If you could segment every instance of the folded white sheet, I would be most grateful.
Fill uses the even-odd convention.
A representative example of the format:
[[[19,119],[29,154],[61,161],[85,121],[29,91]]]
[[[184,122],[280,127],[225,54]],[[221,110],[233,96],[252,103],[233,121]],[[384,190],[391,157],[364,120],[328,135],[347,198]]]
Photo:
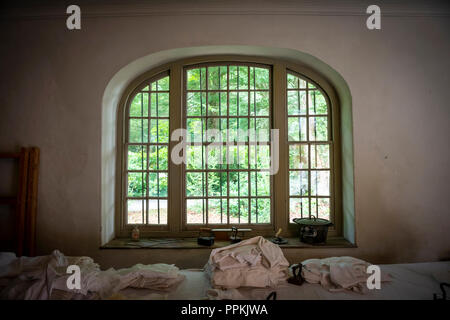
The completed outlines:
[[[309,259],[302,262],[303,267],[302,271],[302,275],[305,280],[310,283],[319,283],[326,289],[332,292],[335,291],[350,290],[361,293],[367,292],[367,278],[371,275],[366,272],[368,267],[370,266],[370,263],[353,257],[344,256],[342,257],[333,257],[322,259]],[[381,282],[390,281],[391,279],[389,275],[381,271]]]
[[[285,282],[288,277],[288,269],[289,263],[285,258],[279,246],[276,245],[260,236],[257,236],[226,247],[214,249],[211,253],[208,263],[205,266],[205,271],[210,277],[213,288],[226,288],[230,289],[242,287],[258,287],[260,288],[276,286],[280,283]]]

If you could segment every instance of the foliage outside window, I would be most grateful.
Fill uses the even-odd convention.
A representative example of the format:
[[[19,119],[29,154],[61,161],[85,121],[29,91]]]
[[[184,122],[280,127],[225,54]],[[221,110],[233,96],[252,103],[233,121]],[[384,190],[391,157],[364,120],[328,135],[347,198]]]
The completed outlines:
[[[192,64],[169,64],[136,85],[125,100],[122,122],[123,129],[118,137],[121,142],[121,232],[128,232],[133,225],[139,225],[150,233],[163,236],[190,235],[201,226],[224,227],[247,225],[257,232],[266,233],[281,227],[294,236],[298,230],[292,223],[294,218],[315,216],[337,222],[340,214],[338,165],[339,159],[335,152],[339,126],[332,116],[337,109],[330,104],[330,97],[318,83],[278,62],[265,63],[255,59],[255,63],[242,61],[222,61]],[[177,165],[171,164],[171,153],[177,141],[170,141],[171,135],[176,128],[185,128],[186,134],[185,164]],[[282,130],[279,146],[281,170],[273,176],[269,172],[272,138],[270,129]],[[339,225],[331,232],[339,233]]]

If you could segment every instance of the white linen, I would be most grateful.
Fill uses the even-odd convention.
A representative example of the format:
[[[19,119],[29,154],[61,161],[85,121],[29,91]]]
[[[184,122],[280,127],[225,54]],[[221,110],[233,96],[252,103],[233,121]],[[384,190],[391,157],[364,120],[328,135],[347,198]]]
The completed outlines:
[[[146,265],[138,264],[130,268],[116,270],[112,268],[104,271],[89,257],[66,257],[56,249],[51,255],[35,257],[17,257],[4,253],[0,254],[0,299],[51,299],[53,290],[59,291],[55,296],[66,299],[77,298],[81,295],[91,298],[100,298],[105,299],[128,287],[141,288],[163,291],[173,290],[180,282],[184,280],[184,276],[178,273],[179,269],[175,265],[162,264]],[[81,274],[80,289],[68,289],[67,281],[71,274],[67,274],[66,270],[69,265],[76,265],[80,267]]]
[[[208,263],[205,266],[206,273],[210,276],[213,288],[232,289],[242,287],[274,287],[281,283],[285,282],[288,277],[288,269],[289,263],[285,258],[279,246],[276,245],[260,236],[248,239],[232,245],[212,250]]]
[[[350,290],[361,293],[367,293],[367,279],[370,275],[366,271],[371,264],[367,262],[353,257],[343,256],[341,257],[332,257],[321,259],[309,259],[302,262],[302,277],[308,282],[314,284],[321,284],[326,290],[333,291]],[[388,274],[381,272],[381,282],[390,281],[390,278]]]

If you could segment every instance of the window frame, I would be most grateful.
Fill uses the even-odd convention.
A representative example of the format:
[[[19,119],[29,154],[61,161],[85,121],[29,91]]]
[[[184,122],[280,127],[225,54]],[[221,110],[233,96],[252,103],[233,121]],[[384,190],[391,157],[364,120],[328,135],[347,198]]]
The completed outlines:
[[[330,161],[333,167],[331,170],[334,177],[330,182],[331,197],[330,202],[330,214],[334,215],[334,225],[329,230],[329,236],[342,236],[342,198],[340,122],[339,101],[335,90],[329,81],[318,72],[298,62],[254,56],[232,55],[210,55],[178,60],[162,65],[145,72],[131,82],[124,91],[118,106],[116,141],[117,140],[115,190],[115,236],[119,238],[128,238],[134,226],[126,224],[126,215],[124,196],[127,186],[123,186],[126,181],[124,166],[126,169],[126,155],[124,147],[129,105],[135,94],[147,83],[164,72],[168,73],[170,77],[169,99],[170,137],[174,129],[185,128],[184,76],[185,68],[197,65],[229,63],[239,63],[251,65],[259,64],[271,67],[271,98],[270,123],[273,128],[279,128],[279,172],[271,177],[272,185],[271,205],[272,224],[259,226],[251,225],[253,231],[247,236],[262,235],[271,237],[279,228],[283,228],[283,236],[298,237],[298,227],[289,221],[289,146],[287,132],[287,73],[291,72],[315,84],[322,92],[326,98],[329,105],[331,140],[334,146]],[[169,159],[173,149],[178,142],[169,140],[168,217],[168,224],[160,226],[156,225],[138,225],[143,237],[197,237],[199,228],[204,225],[193,225],[185,226],[184,208],[184,202],[175,199],[185,199],[184,164],[176,165]]]

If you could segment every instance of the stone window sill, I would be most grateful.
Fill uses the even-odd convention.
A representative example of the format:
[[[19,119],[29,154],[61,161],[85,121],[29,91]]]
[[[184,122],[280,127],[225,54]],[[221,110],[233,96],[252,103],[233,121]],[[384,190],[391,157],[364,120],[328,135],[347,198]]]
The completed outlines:
[[[133,241],[129,238],[117,238],[100,247],[102,249],[213,249],[230,245],[230,241],[217,241],[211,246],[202,246],[197,244],[197,238],[145,238],[138,241]],[[312,245],[300,242],[298,238],[285,238],[289,241],[287,243],[279,246],[287,249],[292,248],[339,248],[354,248],[358,247],[341,237],[331,237],[327,239],[327,243],[323,244]]]

